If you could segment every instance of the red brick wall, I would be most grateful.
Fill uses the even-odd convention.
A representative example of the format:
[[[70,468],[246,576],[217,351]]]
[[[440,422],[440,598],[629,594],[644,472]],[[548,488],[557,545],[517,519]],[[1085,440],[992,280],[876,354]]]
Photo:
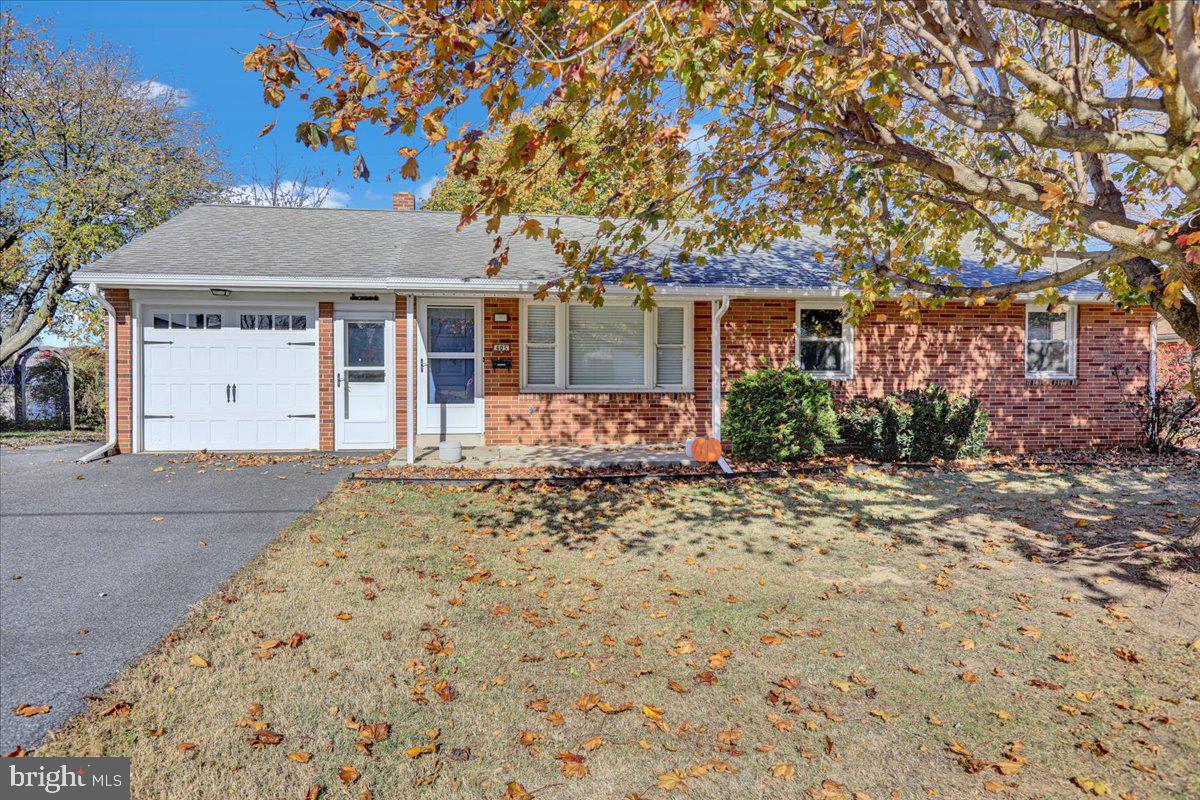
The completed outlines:
[[[319,400],[318,416],[319,428],[319,450],[335,450],[334,413],[334,363],[333,302],[319,302],[318,307],[317,331],[318,335],[318,366]]]
[[[523,444],[601,444],[677,442],[688,436],[708,432],[710,420],[710,316],[708,303],[696,303],[694,339],[695,359],[695,391],[691,393],[521,393],[519,386],[519,301],[511,298],[489,298],[484,301],[484,385],[486,414],[485,435],[488,445]],[[492,356],[512,358],[512,370],[492,369]],[[508,343],[512,349],[506,354],[493,353],[493,344]],[[500,312],[508,313],[508,322],[494,322],[493,315]]]
[[[989,446],[1007,450],[1100,447],[1136,444],[1140,434],[1126,403],[1145,388],[1152,312],[1143,308],[1130,315],[1106,304],[1078,306],[1078,350],[1075,380],[1029,380],[1024,376],[1025,306],[1015,304],[1008,308],[955,306],[922,312],[919,324],[903,321],[895,304],[882,304],[855,332],[855,380],[839,384],[839,396],[875,396],[936,382],[955,392],[980,397],[990,417]],[[1129,377],[1123,381],[1112,372],[1114,364],[1127,364]]]
[[[902,321],[897,304],[881,304],[856,332],[854,380],[833,383],[838,398],[876,396],[937,381],[953,391],[981,397],[991,419],[990,446],[998,449],[1027,450],[1136,444],[1139,430],[1125,403],[1143,389],[1149,353],[1149,309],[1127,314],[1107,305],[1080,306],[1077,378],[1070,381],[1027,380],[1024,376],[1024,307],[949,307],[922,313],[920,324]],[[677,442],[709,429],[710,304],[696,303],[694,394],[604,393],[520,393],[518,368],[519,304],[514,298],[485,301],[485,358],[486,438],[489,444],[564,444]],[[722,322],[723,388],[743,372],[765,365],[784,366],[795,357],[795,304],[792,300],[734,299]],[[500,342],[512,344],[512,371],[491,369],[492,344]],[[1116,378],[1111,368],[1121,362],[1133,367],[1127,380]],[[496,311],[509,313],[506,324],[491,321]]]
[[[118,452],[132,452],[133,446],[132,438],[133,426],[132,399],[133,373],[132,366],[133,343],[130,296],[127,289],[106,289],[103,294],[115,311],[116,376],[116,398],[109,398],[116,410],[117,446]]]

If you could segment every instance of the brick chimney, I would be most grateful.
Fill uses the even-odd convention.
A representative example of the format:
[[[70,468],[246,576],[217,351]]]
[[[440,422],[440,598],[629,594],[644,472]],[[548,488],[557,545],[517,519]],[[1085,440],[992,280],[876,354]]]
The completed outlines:
[[[415,211],[415,197],[411,192],[401,191],[393,194],[393,211]]]

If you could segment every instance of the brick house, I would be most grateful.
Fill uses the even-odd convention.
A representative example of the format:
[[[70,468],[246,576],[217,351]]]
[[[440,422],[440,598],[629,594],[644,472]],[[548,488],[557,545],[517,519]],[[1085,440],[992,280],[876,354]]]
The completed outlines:
[[[657,263],[643,267],[656,285],[657,309],[641,312],[615,287],[603,307],[534,299],[535,289],[562,269],[546,241],[513,240],[509,265],[495,278],[483,277],[493,242],[480,223],[456,234],[458,214],[414,211],[410,194],[401,193],[394,212],[197,205],[76,274],[75,281],[102,297],[108,310],[115,444],[119,451],[408,449],[450,438],[469,444],[575,444],[674,443],[699,433],[719,432],[721,394],[745,369],[793,362],[833,384],[839,398],[877,395],[933,382],[980,397],[992,418],[991,447],[1020,450],[1135,444],[1139,431],[1126,402],[1143,391],[1151,360],[1153,314],[1146,308],[1128,314],[1112,307],[1097,284],[1081,280],[1063,290],[1070,302],[1049,311],[1025,299],[1005,307],[955,304],[923,313],[919,324],[903,320],[895,303],[885,302],[856,327],[842,321],[841,288],[815,255],[823,246],[819,238],[780,241],[770,251],[715,257],[703,268],[678,264],[669,279],[658,278]],[[1005,280],[1013,275],[967,262],[965,279]],[[587,235],[592,222],[564,219],[572,234]],[[1114,375],[1115,364],[1133,366],[1125,379]]]

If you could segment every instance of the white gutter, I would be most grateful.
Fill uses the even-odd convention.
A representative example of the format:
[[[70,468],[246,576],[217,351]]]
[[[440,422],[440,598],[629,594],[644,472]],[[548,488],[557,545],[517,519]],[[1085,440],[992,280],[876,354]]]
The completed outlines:
[[[711,429],[711,435],[715,438],[720,439],[722,422],[721,399],[721,320],[730,307],[730,295],[725,295],[711,304]]]
[[[407,295],[406,300],[406,323],[407,329],[406,342],[406,462],[410,465],[415,464],[415,401],[414,397],[417,390],[416,377],[414,373],[414,299],[413,295]]]
[[[107,325],[107,354],[106,423],[108,440],[102,446],[78,458],[78,463],[86,463],[101,458],[113,450],[117,444],[116,371],[116,349],[115,345],[116,311],[99,290],[95,284],[90,284],[88,291],[106,311]]]
[[[442,278],[414,278],[367,281],[356,279],[326,278],[299,276],[277,277],[254,277],[217,275],[85,273],[75,277],[76,282],[90,281],[96,285],[126,288],[168,288],[191,289],[218,288],[301,291],[308,290],[379,291],[388,289],[401,294],[429,292],[487,295],[534,294],[542,285],[542,281],[481,278],[446,279]],[[808,299],[844,297],[850,290],[845,287],[807,287],[677,284],[655,287],[656,294],[678,298],[717,299],[726,296]],[[1063,296],[1067,303],[1108,302],[1103,296],[1095,293],[1071,293]],[[611,285],[606,291],[614,295],[633,295],[634,290]],[[1014,297],[1017,302],[1033,300],[1037,295],[1021,294]]]

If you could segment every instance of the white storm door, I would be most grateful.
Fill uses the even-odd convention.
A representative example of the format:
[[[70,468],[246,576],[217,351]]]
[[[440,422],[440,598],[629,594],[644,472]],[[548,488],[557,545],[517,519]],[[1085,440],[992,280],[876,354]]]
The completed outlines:
[[[417,432],[424,434],[470,434],[483,432],[484,406],[482,379],[482,304],[478,301],[424,300],[419,303]]]
[[[334,335],[335,446],[339,449],[385,449],[393,447],[395,442],[394,341],[394,319],[390,317],[358,315],[334,315]]]

